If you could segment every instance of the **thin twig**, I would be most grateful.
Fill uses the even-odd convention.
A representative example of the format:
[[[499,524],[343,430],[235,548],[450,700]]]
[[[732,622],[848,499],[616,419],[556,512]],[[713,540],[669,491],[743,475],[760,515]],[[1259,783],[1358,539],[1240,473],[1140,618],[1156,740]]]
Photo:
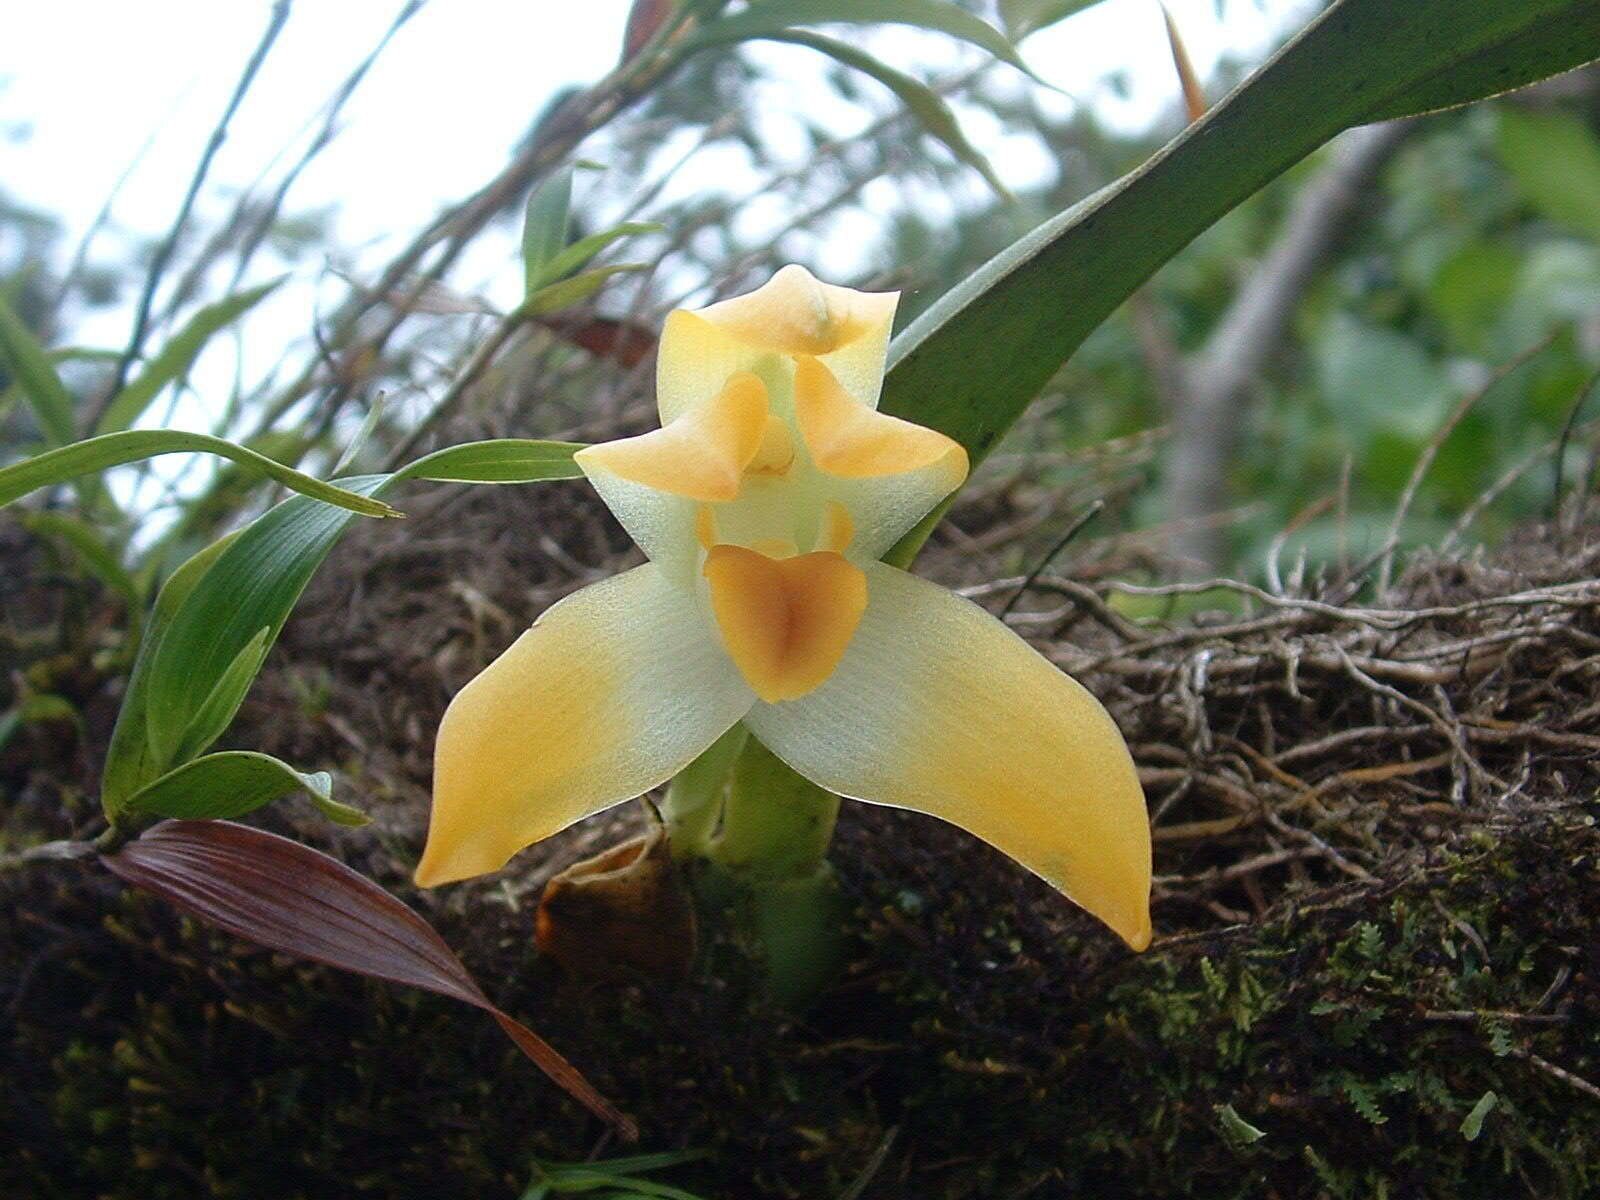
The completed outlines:
[[[1001,620],[1005,619],[1020,599],[1029,589],[1059,553],[1089,524],[1098,516],[1105,506],[1104,500],[1097,499],[1075,520],[1032,569],[1005,604],[998,615]]]
[[[1600,381],[1600,368],[1597,368],[1580,388],[1558,438],[1554,455],[1552,491],[1548,515],[1553,519],[1558,515],[1560,498],[1563,482],[1564,461],[1569,441],[1578,417],[1588,398]]]
[[[1483,385],[1465,395],[1443,421],[1420,453],[1397,504],[1383,545],[1374,557],[1379,566],[1378,592],[1380,596],[1388,591],[1391,576],[1394,550],[1398,547],[1403,525],[1419,488],[1445,442],[1463,418],[1502,381],[1553,343],[1559,331],[1553,331],[1499,367]]]
[[[93,413],[87,429],[92,430],[126,382],[129,371],[142,352],[154,296],[177,245],[214,158],[226,139],[229,126],[288,19],[292,0],[274,0],[268,25],[244,69],[221,117],[211,134],[171,228],[153,256],[137,308],[130,338],[102,400]]]

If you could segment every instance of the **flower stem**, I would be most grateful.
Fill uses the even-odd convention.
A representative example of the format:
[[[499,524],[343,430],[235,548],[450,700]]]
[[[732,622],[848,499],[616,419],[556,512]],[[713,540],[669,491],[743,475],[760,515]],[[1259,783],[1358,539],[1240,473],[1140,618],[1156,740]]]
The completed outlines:
[[[748,740],[748,730],[740,723],[735,725],[672,780],[660,808],[672,856],[678,859],[705,855],[721,815],[731,772]]]
[[[720,834],[705,847],[699,891],[706,904],[720,910],[760,967],[765,991],[780,1004],[799,1011],[808,1005],[840,968],[844,960],[846,903],[826,857],[840,799],[802,778],[752,737],[733,756],[725,790]]]
[[[735,762],[724,808],[721,832],[707,855],[720,866],[751,881],[790,880],[811,876],[824,862],[838,812],[839,798],[796,774],[761,743],[750,738]]]

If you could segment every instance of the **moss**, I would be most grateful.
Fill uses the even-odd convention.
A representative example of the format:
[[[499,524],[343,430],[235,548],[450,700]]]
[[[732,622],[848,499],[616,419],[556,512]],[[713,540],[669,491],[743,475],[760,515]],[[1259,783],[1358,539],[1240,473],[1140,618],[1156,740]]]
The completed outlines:
[[[900,814],[858,813],[846,841],[882,849],[855,881],[856,929],[866,940],[852,974],[802,1023],[760,1006],[748,992],[703,979],[680,991],[562,989],[501,929],[472,953],[493,989],[638,1115],[651,1148],[706,1146],[715,1157],[676,1170],[673,1180],[711,1196],[825,1196],[844,1188],[894,1129],[869,1195],[944,1198],[1021,1194],[1151,1196],[1584,1196],[1600,1186],[1596,1101],[1531,1061],[1529,1053],[1588,1079],[1599,1076],[1600,838],[1582,814],[1569,811],[1464,847],[1403,879],[1302,895],[1254,926],[1177,939],[1134,958],[1076,919],[1058,927],[1043,890],[955,834]],[[532,1157],[583,1158],[599,1135],[591,1121],[514,1056],[488,1022],[447,1002],[288,963],[209,934],[134,896],[95,921],[96,887],[36,889],[18,909],[82,931],[65,953],[37,961],[54,936],[24,917],[7,935],[33,973],[8,1041],[6,1122],[17,1148],[0,1170],[5,1195],[130,1197],[378,1195],[514,1195]],[[943,894],[905,884],[923,858],[984,875],[978,887]],[[1472,1140],[1462,1121],[1489,1090],[1498,1098]],[[1459,1019],[1461,1012],[1535,1013],[1543,1022]]]

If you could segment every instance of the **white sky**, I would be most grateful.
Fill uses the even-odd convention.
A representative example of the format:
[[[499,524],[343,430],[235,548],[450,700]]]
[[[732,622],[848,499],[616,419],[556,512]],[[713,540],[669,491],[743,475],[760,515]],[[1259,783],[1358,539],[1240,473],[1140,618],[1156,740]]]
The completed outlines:
[[[129,237],[159,237],[173,219],[199,155],[268,19],[269,0],[59,0],[13,7],[0,40],[0,128],[14,131],[0,146],[0,184],[17,200],[58,216],[65,228],[63,255],[70,253],[131,163],[94,260],[125,263]],[[298,181],[285,206],[289,214],[335,206],[337,245],[360,248],[362,268],[376,267],[439,211],[494,175],[556,88],[596,80],[615,63],[629,0],[586,0],[575,6],[540,0],[433,0],[396,37],[345,109],[342,134]],[[323,106],[400,10],[400,0],[300,0],[230,129],[195,213],[202,227],[226,213],[236,192],[286,169],[320,125]],[[1023,54],[1041,76],[1077,97],[1045,96],[1064,113],[1076,102],[1092,103],[1109,124],[1136,128],[1173,109],[1176,85],[1156,0],[1108,0],[1024,42]],[[1200,72],[1207,75],[1224,55],[1257,62],[1286,27],[1301,22],[1312,0],[1219,0],[1189,0],[1168,0]],[[970,134],[1013,187],[1039,179],[1049,168],[1032,139],[1004,135],[988,114],[964,112]],[[899,30],[873,30],[865,37],[886,61],[915,73],[978,60],[946,39]],[[485,238],[456,279],[461,289],[514,302],[518,278],[514,245]],[[315,286],[306,267],[304,285],[284,289],[252,318],[252,332],[269,322],[277,348],[308,330]],[[778,110],[789,95],[817,96],[821,89],[800,89],[819,67],[806,50],[767,43],[754,52],[777,74],[795,73],[796,87],[765,90],[762,102]],[[68,332],[73,343],[118,347],[126,340],[132,295],[127,304],[93,314]],[[674,179],[676,189],[728,185],[741,192],[758,180],[731,178],[720,159]],[[873,111],[840,105],[837,128],[847,133],[896,103],[869,80],[861,88]],[[822,265],[847,272],[849,237]],[[180,412],[180,423],[204,427],[203,411]],[[974,200],[984,192],[975,177],[967,182]]]

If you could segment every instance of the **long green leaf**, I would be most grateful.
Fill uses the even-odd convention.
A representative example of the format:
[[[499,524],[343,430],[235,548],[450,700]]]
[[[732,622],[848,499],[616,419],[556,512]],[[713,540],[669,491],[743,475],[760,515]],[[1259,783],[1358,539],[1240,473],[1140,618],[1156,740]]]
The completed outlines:
[[[50,443],[59,446],[72,441],[75,431],[74,400],[53,367],[46,351],[4,298],[0,296],[0,359],[13,375],[33,410],[38,425]]]
[[[354,513],[300,495],[279,504],[242,531],[196,583],[163,634],[148,669],[145,715],[151,746],[173,752],[205,700],[244,647],[264,628],[269,629],[264,648],[269,650],[310,577],[354,517]],[[360,494],[372,494],[390,480],[389,475],[347,477],[345,485]],[[163,769],[173,764],[156,756]]]
[[[948,293],[894,341],[882,410],[940,429],[965,445],[976,462],[987,453],[1059,366],[1105,318],[1164,262],[1228,210],[1335,134],[1377,116],[1416,111],[1439,99],[1432,82],[1449,63],[1490,61],[1494,47],[1510,47],[1499,81],[1528,82],[1539,70],[1562,70],[1580,57],[1600,55],[1600,19],[1591,0],[1406,0],[1336,0],[1312,24],[1222,102],[1142,167],[1037,228]],[[1528,60],[1516,35],[1550,21],[1566,21],[1582,35],[1545,59]],[[901,558],[925,536],[925,527],[909,536],[896,553]]]
[[[1453,107],[1509,91],[1588,63],[1600,55],[1600,9],[1590,0],[1473,0],[1448,6],[1463,13],[1469,29],[1451,42],[1433,49],[1437,56],[1428,72],[1367,114],[1367,120],[1387,119]]]
[[[540,287],[529,296],[522,307],[522,312],[528,316],[540,316],[566,308],[578,303],[592,294],[609,278],[616,274],[643,270],[646,263],[622,263],[599,267]]]
[[[159,591],[148,621],[111,736],[101,782],[101,804],[108,817],[114,820],[124,809],[129,796],[166,771],[168,764],[157,760],[152,751],[146,716],[147,699],[156,649],[172,621],[202,577],[239,535],[235,532],[206,547],[178,567]]]
[[[765,35],[767,39],[807,46],[875,79],[891,90],[917,119],[928,133],[943,143],[959,159],[975,169],[1002,200],[1010,202],[1012,197],[986,158],[967,138],[950,107],[941,96],[919,80],[893,68],[849,43],[810,32],[790,30],[785,32]]]
[[[283,283],[282,278],[236,294],[200,309],[145,367],[143,371],[114,397],[97,425],[94,432],[101,434],[127,429],[135,423],[162,389],[187,373],[213,335],[230,325]]]
[[[162,590],[114,732],[102,789],[107,812],[114,816],[132,793],[179,763],[181,753],[195,742],[189,730],[203,731],[200,714],[227,675],[259,637],[260,658],[270,649],[310,578],[355,517],[351,512],[302,495],[284,501],[228,540],[226,547],[212,547],[183,566]],[[579,473],[571,459],[579,444],[502,439],[451,447],[413,462],[395,474],[350,477],[339,481],[358,495],[375,496],[409,478],[472,482],[519,482],[574,477]],[[241,700],[255,674],[239,675]]]
[[[800,26],[836,23],[863,24],[902,24],[944,33],[973,44],[1031,75],[1010,40],[996,28],[947,0],[762,0],[734,14],[714,19],[693,33],[684,43],[685,52],[706,46],[766,37]]]
[[[575,452],[584,448],[584,444],[523,439],[496,439],[451,446],[428,455],[404,467],[399,473],[402,478],[452,482],[511,483],[577,478],[583,474],[573,460]]]
[[[170,430],[140,430],[109,433],[55,449],[0,469],[0,507],[34,490],[92,472],[164,454],[179,452],[209,452],[258,470],[297,492],[367,516],[392,517],[403,515],[389,505],[304,474],[236,443],[207,435]]]
[[[1019,41],[1026,36],[1096,4],[1100,0],[999,0],[999,14],[1004,28],[1013,41]]]
[[[256,677],[265,658],[269,628],[263,627],[238,653],[220,677],[183,732],[176,748],[168,757],[174,762],[183,763],[203,753],[226,729],[232,721]],[[152,753],[159,757],[163,756],[163,746],[152,746]],[[175,813],[162,813],[171,816],[183,815]]]
[[[660,224],[651,222],[633,222],[622,224],[580,239],[551,257],[545,266],[542,276],[543,281],[559,280],[583,266],[602,250],[614,242],[626,237],[649,233],[659,232],[664,228]]]
[[[566,244],[569,226],[573,169],[569,166],[557,171],[539,185],[530,196],[525,211],[522,245],[526,298],[531,298],[538,289],[553,278],[548,267]]]
[[[126,812],[186,819],[224,819],[239,816],[292,793],[303,791],[323,800],[331,800],[332,777],[324,772],[304,774],[270,755],[248,751],[225,751],[187,761],[139,790],[127,801]]]

